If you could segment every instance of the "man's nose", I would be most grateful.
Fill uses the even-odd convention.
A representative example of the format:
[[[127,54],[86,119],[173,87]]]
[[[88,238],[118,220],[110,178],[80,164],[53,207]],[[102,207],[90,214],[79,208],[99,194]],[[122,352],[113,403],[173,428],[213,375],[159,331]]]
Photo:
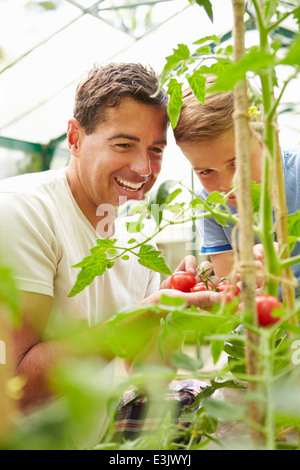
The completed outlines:
[[[149,152],[143,151],[138,153],[132,161],[129,166],[132,171],[136,173],[140,176],[147,177],[152,173],[151,166],[150,157],[148,153]]]

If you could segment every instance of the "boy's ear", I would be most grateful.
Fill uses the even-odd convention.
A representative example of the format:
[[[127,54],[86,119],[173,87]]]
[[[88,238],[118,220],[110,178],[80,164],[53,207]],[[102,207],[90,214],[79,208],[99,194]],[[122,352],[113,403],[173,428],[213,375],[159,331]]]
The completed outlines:
[[[80,125],[78,121],[77,120],[73,118],[68,121],[67,135],[68,145],[70,152],[74,157],[78,157],[79,155],[80,143],[80,139],[82,130]]]

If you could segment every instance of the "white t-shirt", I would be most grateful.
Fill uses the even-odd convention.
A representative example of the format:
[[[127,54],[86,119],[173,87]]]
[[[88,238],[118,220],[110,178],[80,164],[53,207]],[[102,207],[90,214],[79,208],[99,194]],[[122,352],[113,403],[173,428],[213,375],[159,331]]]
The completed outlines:
[[[129,260],[118,259],[112,269],[107,269],[102,276],[97,276],[89,286],[73,297],[67,297],[75,283],[80,268],[71,267],[90,255],[90,249],[97,245],[96,239],[101,238],[77,205],[66,179],[65,168],[57,170],[50,170],[45,172],[22,175],[0,181],[0,264],[9,264],[13,269],[20,290],[44,294],[53,297],[54,307],[49,319],[46,334],[57,333],[60,323],[64,318],[87,323],[90,327],[96,324],[127,307],[135,304],[158,290],[160,283],[160,275],[139,264],[137,256],[131,255]],[[107,427],[107,418],[104,402],[101,410],[95,410],[94,422],[89,435],[83,436],[78,445],[83,447],[95,445],[104,434]],[[118,238],[118,246],[125,246],[130,238],[139,238],[138,234],[129,234],[125,228],[126,218],[116,220],[114,238]],[[112,364],[99,370],[99,377],[95,377],[101,384],[105,378],[106,387],[113,378]]]
[[[56,307],[54,315],[70,315],[75,319],[86,321],[90,327],[115,313],[140,301],[159,289],[160,276],[140,264],[136,256],[131,255],[130,260],[118,259],[112,269],[107,269],[102,276],[97,276],[92,283],[81,292],[73,297],[67,297],[75,283],[80,268],[71,267],[90,255],[90,249],[97,245],[96,240],[101,238],[82,212],[74,199],[66,178],[65,168],[37,173],[22,175],[4,180],[0,182],[0,253],[4,262],[8,262],[15,269],[15,276],[20,290],[28,291],[52,296]],[[126,242],[133,237],[127,232],[124,219],[117,219],[115,233],[112,238],[118,238],[118,246],[126,246]],[[139,234],[134,234],[134,238],[138,238]]]

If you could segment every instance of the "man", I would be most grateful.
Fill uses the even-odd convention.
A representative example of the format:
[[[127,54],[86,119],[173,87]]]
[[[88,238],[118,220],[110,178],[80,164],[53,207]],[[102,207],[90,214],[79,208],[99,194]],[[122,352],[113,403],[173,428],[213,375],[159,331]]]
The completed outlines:
[[[154,74],[137,64],[111,64],[104,67],[95,67],[77,89],[73,118],[68,123],[68,141],[71,157],[67,168],[11,178],[0,183],[0,211],[5,224],[1,224],[0,235],[3,260],[13,265],[21,297],[22,326],[14,332],[14,337],[17,372],[27,379],[21,404],[24,410],[47,401],[51,396],[45,377],[55,362],[63,356],[80,352],[71,350],[63,339],[45,340],[45,334],[70,318],[89,327],[83,334],[90,335],[95,329],[103,340],[98,345],[97,354],[109,361],[114,357],[114,352],[110,346],[105,320],[126,306],[142,302],[157,302],[163,291],[175,296],[180,294],[168,289],[168,281],[163,285],[168,290],[159,290],[159,275],[140,265],[135,256],[126,261],[119,259],[112,268],[96,278],[91,285],[74,297],[68,297],[79,270],[72,267],[89,254],[89,250],[96,245],[96,240],[106,235],[98,231],[105,216],[99,207],[116,206],[126,199],[142,199],[154,184],[161,169],[162,157],[167,141],[168,117],[166,107],[166,97],[163,92],[152,98],[157,89],[157,80]],[[160,319],[148,312],[141,321],[141,315],[123,327],[142,333],[143,343],[151,340],[151,328],[158,325]],[[209,293],[185,295],[189,304],[200,305],[210,304]],[[120,223],[117,219],[114,226],[114,238],[128,241]],[[188,256],[179,268],[195,271],[195,260]],[[149,328],[148,337],[145,331],[146,323]],[[141,342],[131,354],[136,354]]]

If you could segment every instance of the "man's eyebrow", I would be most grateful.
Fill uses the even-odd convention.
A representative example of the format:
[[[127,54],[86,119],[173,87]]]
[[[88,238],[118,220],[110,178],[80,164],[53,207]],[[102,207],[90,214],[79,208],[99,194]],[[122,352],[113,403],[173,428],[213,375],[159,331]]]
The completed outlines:
[[[163,139],[164,140],[160,140],[153,142],[153,145],[165,145],[166,147],[167,143],[167,140]]]
[[[107,139],[109,140],[109,141],[120,138],[124,138],[130,140],[132,140],[138,142],[140,141],[140,139],[134,136],[129,135],[125,134],[118,134],[113,136]]]
[[[136,142],[140,142],[140,139],[137,137],[131,135],[123,134],[118,134],[108,138],[109,141],[121,138],[131,140]],[[154,144],[151,145],[167,145],[167,143],[166,139],[162,139],[164,140],[158,140],[152,143]]]

